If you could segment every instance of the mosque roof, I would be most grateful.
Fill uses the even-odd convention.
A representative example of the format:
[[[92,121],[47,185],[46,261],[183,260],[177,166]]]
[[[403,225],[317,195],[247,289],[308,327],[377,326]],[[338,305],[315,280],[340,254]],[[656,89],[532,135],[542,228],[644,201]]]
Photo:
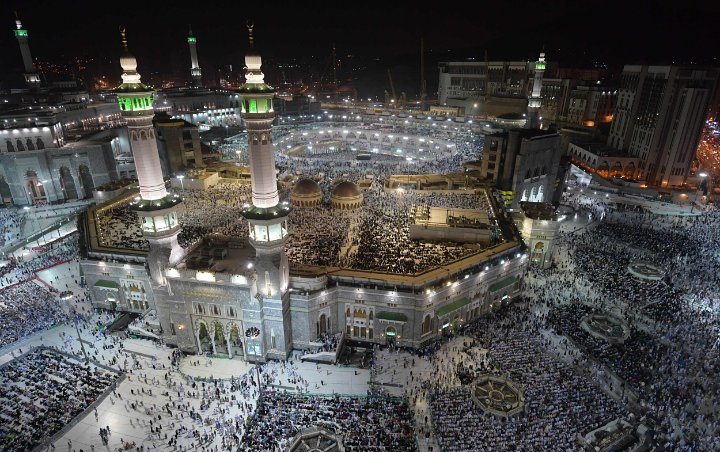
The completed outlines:
[[[292,191],[293,194],[302,195],[312,195],[322,193],[322,189],[313,179],[303,178],[298,181],[293,188]]]
[[[351,198],[356,197],[361,195],[360,191],[356,184],[349,181],[343,181],[335,186],[332,191],[332,196],[342,198]]]

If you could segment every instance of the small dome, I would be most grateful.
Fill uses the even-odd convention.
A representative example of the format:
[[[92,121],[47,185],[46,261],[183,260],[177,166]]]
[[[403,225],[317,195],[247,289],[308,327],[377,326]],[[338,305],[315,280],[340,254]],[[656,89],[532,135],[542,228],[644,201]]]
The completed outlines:
[[[317,193],[322,193],[321,187],[319,186],[317,182],[307,178],[303,178],[298,181],[292,189],[292,193],[298,195],[313,195]]]
[[[345,181],[338,184],[333,188],[332,193],[332,197],[337,198],[353,198],[362,195],[357,185],[349,181]]]

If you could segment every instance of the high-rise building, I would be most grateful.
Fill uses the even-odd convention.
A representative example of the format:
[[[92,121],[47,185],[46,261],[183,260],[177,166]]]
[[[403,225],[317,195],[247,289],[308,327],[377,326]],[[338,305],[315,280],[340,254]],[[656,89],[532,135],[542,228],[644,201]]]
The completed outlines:
[[[202,82],[201,69],[199,65],[197,53],[197,38],[193,34],[190,27],[187,40],[189,45],[191,60],[191,74],[193,87],[203,87]]]
[[[290,207],[286,202],[279,203],[274,153],[271,128],[275,115],[272,104],[275,90],[264,82],[264,75],[261,70],[262,61],[260,54],[255,51],[252,33],[253,26],[248,24],[250,50],[245,58],[246,69],[245,82],[237,91],[241,97],[242,118],[247,129],[252,191],[252,205],[244,209],[242,215],[248,220],[250,243],[256,251],[254,282],[251,295],[258,302],[245,326],[248,331],[258,333],[248,335],[249,347],[256,360],[263,360],[265,356],[285,358],[292,348],[292,335],[290,324],[289,267],[284,249],[288,234],[287,223]]]
[[[182,199],[178,196],[169,194],[166,189],[152,120],[154,113],[153,104],[155,91],[143,84],[137,70],[137,63],[135,57],[129,53],[124,29],[121,29],[123,52],[120,62],[123,70],[122,83],[115,91],[122,114],[127,123],[128,133],[141,194],[132,205],[140,218],[143,234],[150,244],[150,251],[147,260],[152,280],[157,284],[163,284],[165,279],[164,270],[182,257],[182,250],[176,241],[181,228],[176,214]]]
[[[684,184],[694,158],[704,122],[718,78],[719,70],[690,67],[625,65],[621,76],[619,93],[608,142],[609,146],[626,152],[629,156],[640,159],[633,178],[643,181],[649,186],[680,186]]]
[[[16,14],[16,28],[14,32],[19,44],[24,66],[24,77],[29,88],[38,88],[40,85],[40,77],[33,62],[29,46],[29,38],[28,31],[24,29],[20,20]]]
[[[512,192],[511,206],[515,208],[521,201],[538,202],[550,202],[557,198],[553,195],[559,186],[558,176],[560,169],[561,150],[560,145],[560,137],[556,132],[536,129],[521,129],[518,128],[486,135],[481,162],[481,177],[501,190]]]

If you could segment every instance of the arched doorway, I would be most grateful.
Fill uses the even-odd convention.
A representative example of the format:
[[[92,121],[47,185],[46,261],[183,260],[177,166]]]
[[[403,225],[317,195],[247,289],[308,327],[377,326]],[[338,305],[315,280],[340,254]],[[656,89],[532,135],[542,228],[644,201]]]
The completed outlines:
[[[220,322],[216,321],[214,324],[214,331],[215,353],[218,354],[228,354],[228,347],[224,332],[222,326]]]
[[[393,345],[396,343],[397,339],[397,332],[395,327],[391,325],[387,327],[385,331],[386,343],[388,345]]]
[[[213,349],[212,342],[208,330],[207,326],[205,322],[199,322],[198,327],[199,328],[198,335],[199,345],[201,353],[212,353]]]
[[[82,186],[84,190],[85,198],[92,198],[92,191],[94,188],[94,182],[91,174],[89,168],[85,165],[80,165],[78,169]]]
[[[422,335],[427,334],[430,332],[431,328],[431,319],[430,315],[426,315],[423,322],[422,327]]]
[[[230,344],[232,356],[244,356],[244,351],[243,347],[242,338],[239,332],[238,325],[232,324],[230,328]]]
[[[320,335],[325,334],[327,331],[327,323],[326,325],[327,318],[325,314],[321,314],[320,318],[319,319],[319,331],[318,331]]]
[[[12,205],[12,194],[9,185],[3,176],[0,176],[0,200],[2,205]]]
[[[31,169],[26,172],[26,185],[29,197],[32,204],[35,204],[39,202],[46,201],[47,197],[42,183],[38,177],[37,173]]]
[[[545,246],[544,242],[537,242],[534,247],[532,251],[531,260],[533,262],[538,262],[542,263],[544,258],[545,250]]]
[[[70,170],[64,166],[59,169],[60,177],[60,183],[64,196],[66,200],[76,199],[78,198],[76,186]]]

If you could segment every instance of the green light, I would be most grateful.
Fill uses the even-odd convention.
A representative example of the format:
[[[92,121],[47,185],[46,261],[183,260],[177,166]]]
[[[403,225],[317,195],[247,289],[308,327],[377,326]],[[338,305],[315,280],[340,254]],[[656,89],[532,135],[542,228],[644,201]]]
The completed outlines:
[[[537,62],[536,65],[536,70],[545,70],[546,65],[545,64],[544,62]]]
[[[196,38],[194,37],[189,37],[187,38],[188,42],[189,43],[196,43]]]
[[[22,37],[20,36],[27,37],[28,35],[28,30],[18,29],[16,31],[15,29],[15,35],[18,37]]]
[[[135,111],[152,110],[153,106],[153,96],[143,97],[132,97],[118,96],[117,100],[120,107],[121,111]]]

